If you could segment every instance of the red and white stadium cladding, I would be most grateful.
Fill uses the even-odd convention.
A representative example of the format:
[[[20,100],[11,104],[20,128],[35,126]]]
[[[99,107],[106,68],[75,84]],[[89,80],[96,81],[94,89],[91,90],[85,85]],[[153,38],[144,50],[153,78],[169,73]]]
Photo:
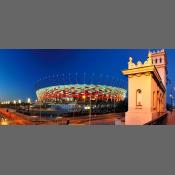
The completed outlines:
[[[75,100],[80,101],[84,99],[101,100],[101,101],[104,100],[104,101],[111,100],[120,101],[125,99],[126,95],[126,91],[125,89],[111,86],[101,85],[95,85],[79,84],[76,84],[72,85],[64,85],[54,86],[42,88],[36,91],[37,97],[39,101],[46,101],[61,100],[63,99],[68,101]]]

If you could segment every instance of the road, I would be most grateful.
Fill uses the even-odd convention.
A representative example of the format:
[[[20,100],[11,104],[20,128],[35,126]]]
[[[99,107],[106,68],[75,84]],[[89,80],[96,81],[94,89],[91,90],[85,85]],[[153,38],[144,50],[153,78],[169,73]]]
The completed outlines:
[[[15,112],[14,110],[0,109],[0,113],[2,117],[3,115],[3,120],[1,120],[1,124],[5,123],[3,122],[5,118],[6,123],[3,125],[27,125],[31,124],[30,120],[27,119],[23,116],[19,114],[15,113]]]
[[[69,124],[70,125],[90,125],[88,124],[95,125],[115,125],[116,120],[118,123],[119,124],[125,124],[121,120],[122,117],[121,114],[110,113],[110,114],[95,115],[89,116],[68,117],[59,117],[55,119],[44,119],[43,117],[41,121],[39,116],[29,116],[19,113],[15,112],[17,111],[4,109],[1,108],[0,110],[0,114],[3,116],[3,120],[1,121],[1,125],[65,125]]]
[[[39,116],[29,116],[19,113],[15,112],[17,111],[4,109],[1,108],[0,111],[0,125],[90,125],[124,125],[124,117],[122,117],[122,114],[118,114],[114,113],[97,115],[88,116],[70,117],[61,117],[50,119],[44,119],[43,117],[41,121]],[[168,116],[164,124],[167,125],[175,125],[175,111],[173,112],[168,112]]]
[[[69,124],[72,125],[90,125],[88,124],[93,125],[115,125],[115,124],[117,120],[119,125],[119,122],[122,126],[124,123],[125,122],[121,120],[122,116],[121,114],[111,113],[109,114],[93,115],[91,117],[89,116],[83,116],[71,118],[66,117],[62,118],[63,122],[64,123],[69,120]]]

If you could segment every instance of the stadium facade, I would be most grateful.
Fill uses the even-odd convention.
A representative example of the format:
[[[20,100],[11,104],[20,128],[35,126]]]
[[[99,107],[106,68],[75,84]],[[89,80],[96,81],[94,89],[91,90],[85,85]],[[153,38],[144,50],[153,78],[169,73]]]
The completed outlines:
[[[111,77],[100,74],[101,75],[88,74],[90,75],[84,74],[74,74],[61,74],[54,76],[50,76],[40,79],[36,84],[36,92],[38,104],[41,104],[52,110],[60,111],[58,113],[71,113],[77,112],[77,115],[81,115],[90,111],[95,114],[102,113],[106,113],[114,111],[120,108],[120,102],[123,102],[127,95],[126,86],[125,82],[123,80],[119,80],[114,77]]]
[[[53,86],[42,88],[36,91],[37,96],[38,100],[43,102],[46,103],[62,103],[77,102],[86,101],[92,100],[97,102],[100,101],[116,101],[116,102],[124,100],[126,96],[126,90],[122,88],[104,85],[99,85],[89,84],[91,85],[85,84],[72,84],[68,85],[61,85]]]

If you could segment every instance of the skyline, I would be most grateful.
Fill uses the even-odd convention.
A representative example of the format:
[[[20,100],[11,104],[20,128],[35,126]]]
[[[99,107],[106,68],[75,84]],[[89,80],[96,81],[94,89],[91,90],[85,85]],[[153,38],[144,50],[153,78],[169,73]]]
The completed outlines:
[[[93,74],[91,73],[99,74],[104,73],[102,74],[113,76],[119,79],[123,79],[127,81],[126,77],[121,74],[121,70],[126,69],[128,65],[128,60],[130,56],[133,57],[133,61],[136,62],[139,60],[144,61],[147,57],[148,49],[83,49],[21,49],[0,49],[0,75],[1,79],[0,84],[0,101],[7,100],[15,100],[19,99],[26,100],[29,96],[32,100],[36,100],[35,87],[35,83],[40,79],[46,76],[66,73],[70,73],[72,74],[76,73],[81,74],[85,72],[88,74]],[[175,63],[173,60],[175,56],[175,49],[166,49],[168,60],[168,76],[172,81],[175,86],[175,82],[174,71]],[[169,85],[168,86],[168,95],[170,90]],[[155,49],[149,49],[151,50],[157,50]]]

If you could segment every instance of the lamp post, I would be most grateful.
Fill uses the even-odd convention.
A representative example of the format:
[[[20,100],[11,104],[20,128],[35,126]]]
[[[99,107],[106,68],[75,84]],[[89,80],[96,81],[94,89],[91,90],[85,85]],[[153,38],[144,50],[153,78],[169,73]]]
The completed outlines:
[[[114,99],[114,112],[115,114],[115,110],[116,102],[115,104],[116,100],[115,102],[115,96]]]
[[[175,106],[174,105],[174,97],[173,100],[173,111]],[[175,90],[175,85],[174,87],[174,92]]]
[[[16,109],[16,101],[15,99],[13,103],[15,104],[15,111]]]
[[[174,108],[174,100],[175,98],[173,94],[173,89],[175,92],[175,87],[173,88],[172,86],[171,91],[170,97],[171,99],[171,112],[173,112]]]
[[[18,102],[19,106],[19,110],[20,110],[21,100],[19,98]]]
[[[31,103],[31,99],[29,98],[28,97],[27,101],[30,105]]]
[[[169,95],[171,102],[171,115],[173,111],[173,102],[174,98],[173,93],[173,87],[172,82],[169,78],[168,81],[169,85],[170,83],[170,97]],[[174,90],[175,92],[175,88],[174,86]]]
[[[90,102],[89,115],[89,126],[91,123],[92,111],[91,96],[90,95]]]
[[[40,124],[41,122],[41,106],[42,102],[40,98],[39,102],[40,106]]]
[[[28,107],[28,112],[29,112],[31,101],[31,99],[29,98],[27,99]]]
[[[171,82],[171,92],[170,96],[171,100],[171,113],[173,110],[173,87]]]
[[[171,93],[170,95],[171,103],[171,114],[173,112],[173,108],[174,104],[173,105],[174,97]]]

